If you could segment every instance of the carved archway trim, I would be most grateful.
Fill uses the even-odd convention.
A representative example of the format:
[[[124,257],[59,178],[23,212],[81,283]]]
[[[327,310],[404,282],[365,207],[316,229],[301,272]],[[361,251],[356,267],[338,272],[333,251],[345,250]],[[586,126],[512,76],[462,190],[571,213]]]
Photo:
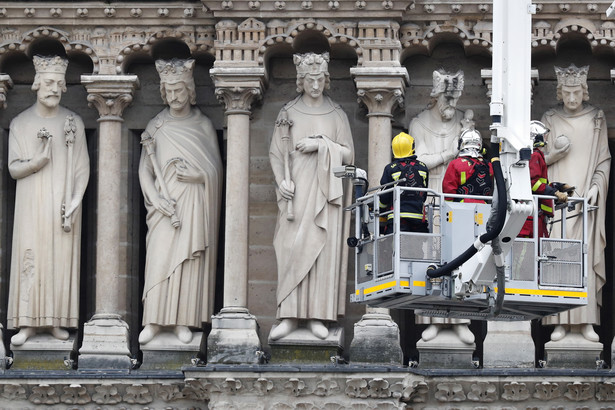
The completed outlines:
[[[3,33],[4,41],[0,42],[0,60],[6,53],[13,52],[19,52],[27,55],[31,58],[31,52],[30,48],[32,44],[41,39],[50,39],[59,42],[64,48],[67,54],[76,53],[81,53],[87,56],[92,62],[94,72],[98,72],[100,60],[92,44],[84,39],[78,39],[71,41],[69,33],[53,27],[47,26],[41,26],[21,34],[16,29],[13,36]]]

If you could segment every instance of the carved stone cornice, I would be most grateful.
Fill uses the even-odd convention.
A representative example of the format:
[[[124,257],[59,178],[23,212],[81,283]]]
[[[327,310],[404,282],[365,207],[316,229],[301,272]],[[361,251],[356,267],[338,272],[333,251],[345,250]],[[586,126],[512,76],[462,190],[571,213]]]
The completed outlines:
[[[0,20],[5,19],[10,20],[12,26],[38,24],[61,25],[90,24],[98,26],[123,26],[139,24],[148,25],[159,25],[163,24],[176,25],[186,24],[191,20],[199,19],[199,24],[203,24],[203,19],[211,19],[212,15],[195,3],[167,2],[162,3],[152,2],[115,2],[111,5],[107,2],[72,2],[68,1],[46,2],[3,2],[0,8]],[[37,23],[31,23],[34,18]]]
[[[252,103],[262,98],[263,92],[265,85],[265,72],[264,68],[238,68],[216,67],[210,70],[210,74],[215,84],[215,94],[219,101],[225,105],[226,114],[250,114]]]
[[[236,371],[229,367],[185,367],[182,374],[170,373],[159,379],[133,372],[128,379],[103,373],[79,378],[78,373],[65,376],[46,377],[44,371],[25,379],[7,370],[1,374],[0,408],[46,408],[51,405],[82,406],[174,408],[243,408],[258,409],[281,408],[389,409],[410,408],[588,408],[612,408],[615,403],[615,384],[610,380],[610,371],[594,371],[582,376],[577,373],[531,372],[526,371],[488,374],[469,374],[449,376],[423,375],[401,367],[392,367],[387,371],[353,367],[336,369],[329,366],[323,370],[297,371],[296,366],[277,365],[275,369],[265,366],[255,366],[252,370]]]
[[[134,92],[139,86],[139,81],[137,75],[120,75],[116,76],[108,75],[81,75],[81,81],[86,87],[88,94],[87,99],[90,106],[97,109],[100,117],[99,121],[122,121],[123,110],[132,102]]]
[[[240,17],[250,17],[257,13],[261,18],[274,19],[286,19],[291,12],[294,18],[363,18],[367,19],[382,18],[401,18],[414,8],[415,1],[396,1],[390,0],[378,1],[356,0],[333,0],[329,1],[305,0],[202,0],[203,7],[217,18]]]
[[[367,107],[369,112],[368,116],[385,116],[392,117],[394,108],[403,107],[405,90],[409,82],[408,74],[405,67],[352,67],[350,71],[355,80],[357,88],[358,102],[363,104]]]
[[[7,95],[8,89],[12,88],[13,84],[12,80],[9,75],[5,74],[0,74],[0,108],[6,108],[7,106]]]

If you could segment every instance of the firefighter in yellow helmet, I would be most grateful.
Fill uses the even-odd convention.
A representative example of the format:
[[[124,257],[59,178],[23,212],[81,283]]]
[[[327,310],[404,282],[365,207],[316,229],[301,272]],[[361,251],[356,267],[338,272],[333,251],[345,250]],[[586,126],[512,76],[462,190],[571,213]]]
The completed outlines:
[[[399,180],[401,186],[417,188],[427,188],[428,184],[429,172],[427,166],[414,155],[415,149],[415,139],[404,131],[393,137],[392,146],[394,161],[387,165],[384,170],[380,182],[381,186]],[[424,212],[425,192],[405,191],[401,194],[400,205],[400,223],[402,231],[428,232],[428,225],[425,219]],[[380,196],[380,211],[384,212],[393,208],[393,193],[391,192]],[[392,233],[393,225],[393,213],[389,213],[384,233]]]

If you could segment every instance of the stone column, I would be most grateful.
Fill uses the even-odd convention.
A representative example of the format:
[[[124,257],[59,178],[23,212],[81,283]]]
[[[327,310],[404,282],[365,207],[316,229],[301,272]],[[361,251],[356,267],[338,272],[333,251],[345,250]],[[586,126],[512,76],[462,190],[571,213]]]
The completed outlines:
[[[213,68],[210,72],[216,87],[216,96],[226,107],[227,142],[227,157],[232,159],[227,162],[226,176],[225,241],[223,309],[212,317],[212,329],[207,341],[207,363],[232,363],[243,364],[258,363],[261,346],[256,319],[247,309],[248,283],[248,248],[249,194],[250,128],[249,120],[251,104],[262,96],[264,84],[264,68]]]
[[[487,325],[487,335],[483,343],[483,364],[484,368],[532,368],[535,364],[535,345],[531,335],[531,321],[505,322],[490,321]],[[487,97],[491,99],[492,83],[492,69],[481,69],[481,76],[487,88]],[[532,90],[538,81],[538,70],[531,70],[532,80]],[[512,350],[511,346],[516,346]]]
[[[137,75],[82,75],[81,80],[87,90],[89,104],[97,109],[100,115],[99,124],[97,215],[96,288],[95,314],[84,326],[84,335],[78,365],[80,369],[131,369],[128,326],[120,314],[120,277],[125,275],[120,264],[120,212],[121,156],[122,112],[132,101],[134,92],[139,85]]]
[[[393,110],[403,105],[405,88],[409,81],[406,69],[401,67],[359,67],[350,69],[357,85],[359,101],[367,106],[369,112],[367,116],[369,121],[368,172],[369,187],[378,186],[383,168],[391,161],[392,117]],[[350,346],[350,359],[352,363],[369,363],[402,364],[403,355],[400,343],[399,327],[391,318],[388,309],[367,307],[362,319],[354,325],[354,336]]]
[[[9,89],[12,88],[13,84],[12,80],[8,74],[0,74],[0,108],[5,109],[7,106],[7,94]],[[0,371],[3,371],[6,367],[6,351],[3,343],[0,343]],[[2,226],[7,226],[8,215],[6,213],[6,207],[2,207],[0,210],[0,221],[2,221]],[[3,340],[3,326],[0,322],[0,341]],[[2,250],[6,249],[7,243],[0,243]],[[6,186],[2,186],[0,190],[2,192],[6,192]],[[2,254],[8,255],[5,250]],[[7,281],[2,285],[8,285]],[[6,154],[2,154],[4,159]],[[8,281],[8,275],[6,280]]]

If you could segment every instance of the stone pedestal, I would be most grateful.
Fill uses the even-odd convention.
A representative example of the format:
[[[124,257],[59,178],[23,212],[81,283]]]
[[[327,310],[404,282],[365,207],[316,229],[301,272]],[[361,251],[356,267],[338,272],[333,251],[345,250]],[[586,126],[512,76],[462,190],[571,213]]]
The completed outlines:
[[[303,364],[330,364],[335,361],[336,356],[341,356],[343,349],[343,328],[339,327],[329,328],[329,333],[327,338],[323,340],[315,336],[307,328],[299,328],[288,335],[275,341],[269,340],[269,344],[271,348],[272,354],[271,362],[274,364],[286,363]],[[276,325],[272,327],[272,331],[278,326]]]
[[[586,339],[579,333],[568,333],[564,338],[556,342],[550,341],[545,344],[545,354],[546,366],[550,368],[573,368],[595,369],[597,366],[597,360],[601,359],[603,344],[599,342],[593,342]]]
[[[130,358],[128,326],[119,316],[111,315],[94,315],[91,320],[84,324],[84,335],[79,357],[78,362],[78,366],[80,370],[89,369],[116,369],[130,371],[132,364]]]
[[[261,350],[261,345],[258,333],[258,325],[255,317],[248,312],[247,309],[239,308],[223,308],[219,314],[212,317],[212,329],[207,339],[207,364],[255,364],[259,363],[259,353]]]
[[[493,322],[488,322],[488,331],[483,346],[483,368],[535,368],[535,346],[531,334],[531,322],[527,321],[513,322]]]
[[[460,341],[456,333],[451,329],[442,329],[435,338],[427,342],[420,340],[417,344],[417,348],[419,352],[419,368],[467,369],[473,368],[472,360],[475,347],[475,343],[467,344]]]
[[[76,356],[75,334],[71,334],[68,340],[60,340],[55,338],[49,334],[44,333],[32,335],[22,346],[10,346],[13,353],[13,363],[10,369],[21,370],[69,370],[73,369],[73,362],[72,358]]]
[[[180,370],[182,366],[192,366],[192,359],[196,359],[200,351],[200,347],[203,335],[203,332],[193,332],[193,338],[191,342],[186,344],[182,343],[172,332],[164,331],[157,335],[148,343],[140,346],[143,353],[143,362],[139,369],[148,370]]]
[[[350,346],[350,359],[351,363],[361,364],[365,363],[392,364],[402,365],[403,353],[400,344],[400,340],[399,329],[397,325],[388,314],[372,313],[368,313],[363,316],[361,320],[354,325],[354,336]]]

